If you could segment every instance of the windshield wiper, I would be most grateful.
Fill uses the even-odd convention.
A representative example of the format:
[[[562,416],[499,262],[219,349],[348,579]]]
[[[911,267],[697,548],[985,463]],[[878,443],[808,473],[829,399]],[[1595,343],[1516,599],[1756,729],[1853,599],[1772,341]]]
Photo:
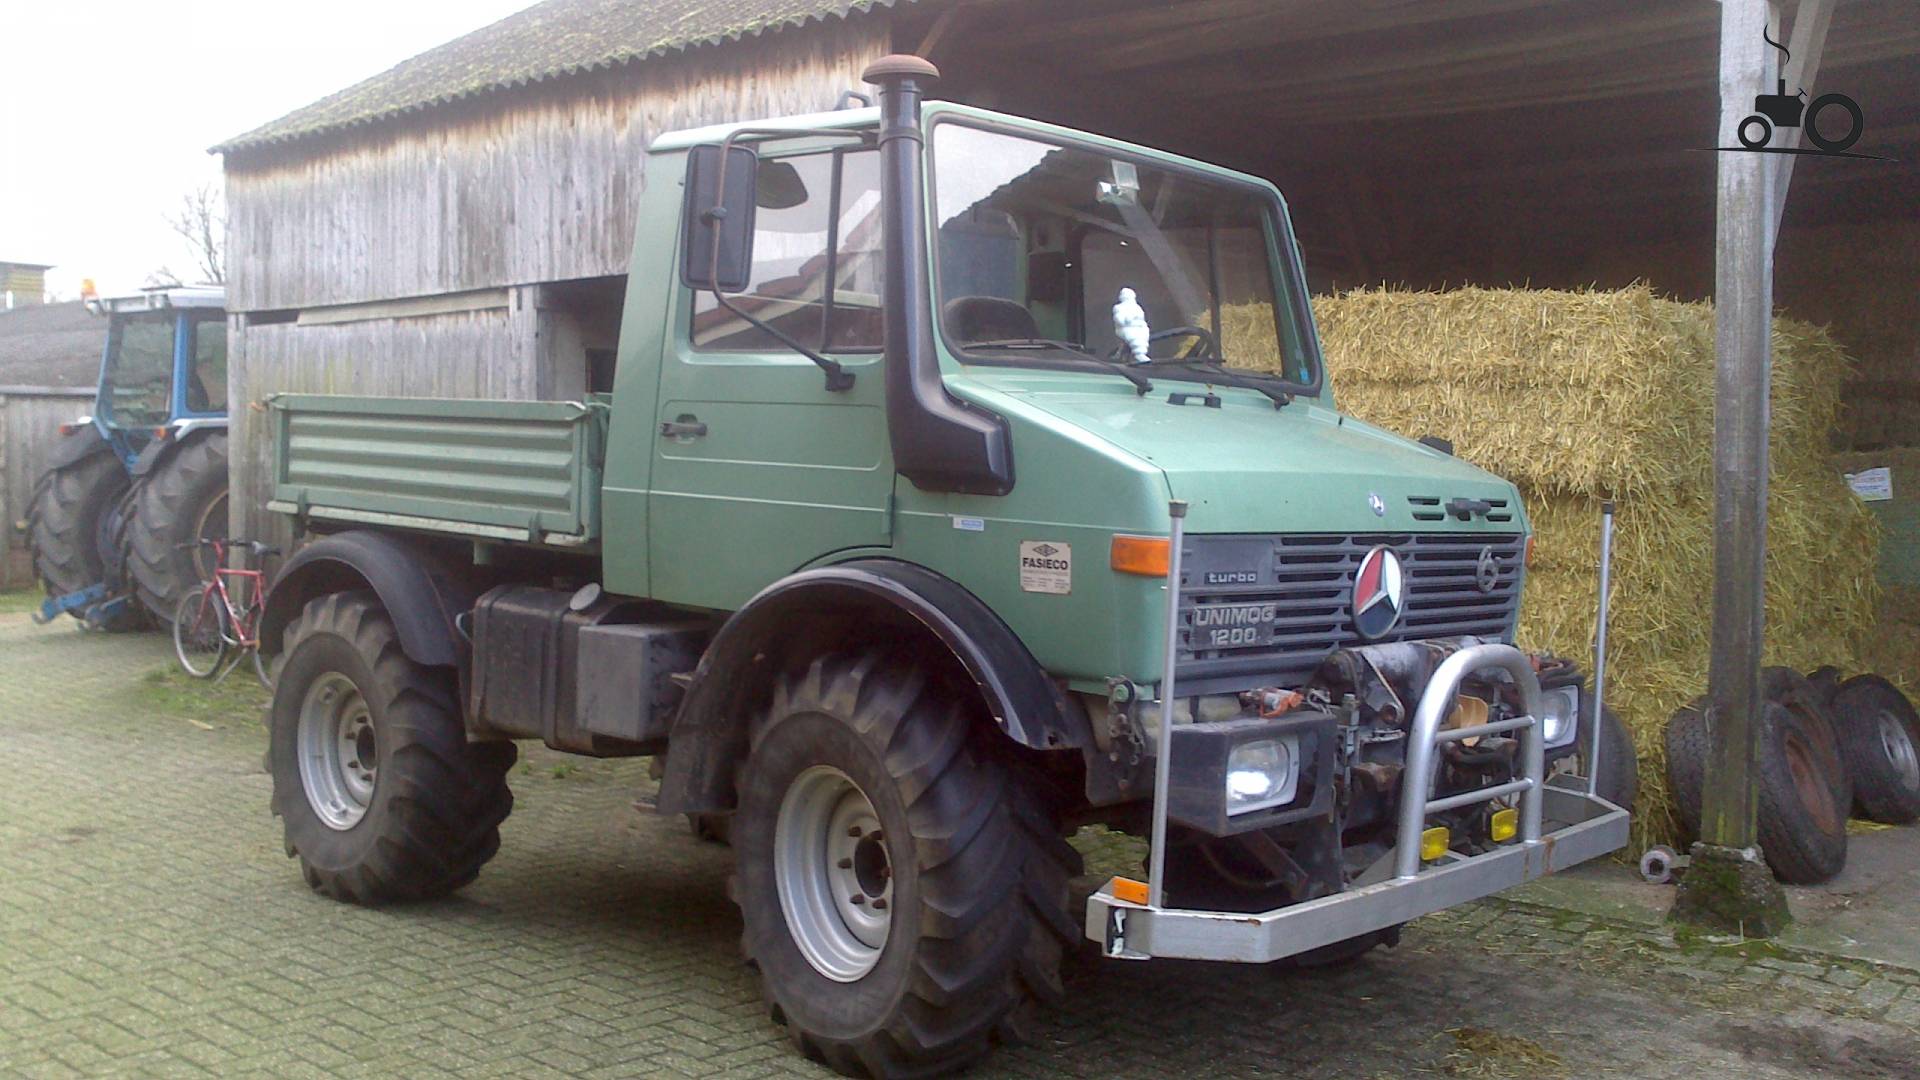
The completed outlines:
[[[1217,361],[1207,360],[1170,358],[1149,360],[1144,366],[1165,367],[1180,367],[1197,369],[1213,377],[1214,381],[1220,385],[1253,390],[1272,401],[1276,411],[1292,403],[1294,395],[1272,385],[1265,377],[1257,375],[1243,375],[1228,370]]]
[[[1087,347],[1063,340],[1042,338],[1018,338],[964,343],[963,349],[985,348],[1015,350],[1049,348],[1072,353],[1090,361],[1083,369],[1110,372],[1128,380],[1142,397],[1153,390],[1153,384],[1145,376],[1124,366],[1103,361],[1097,353]]]

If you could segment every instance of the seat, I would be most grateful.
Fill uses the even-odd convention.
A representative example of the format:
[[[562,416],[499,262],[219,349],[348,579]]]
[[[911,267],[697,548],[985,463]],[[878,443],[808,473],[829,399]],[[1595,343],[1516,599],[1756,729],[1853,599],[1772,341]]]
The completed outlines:
[[[992,341],[1033,339],[1039,336],[1037,323],[1031,312],[1022,304],[1005,298],[986,296],[965,296],[949,301],[944,310],[947,331],[961,344]]]

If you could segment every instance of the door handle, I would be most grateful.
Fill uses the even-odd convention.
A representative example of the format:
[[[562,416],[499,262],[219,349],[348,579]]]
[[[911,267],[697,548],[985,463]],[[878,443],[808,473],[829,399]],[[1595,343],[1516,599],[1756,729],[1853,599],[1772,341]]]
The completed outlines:
[[[663,421],[660,425],[660,433],[663,437],[682,438],[704,437],[708,432],[708,426],[703,422],[699,422],[690,416],[676,421]]]

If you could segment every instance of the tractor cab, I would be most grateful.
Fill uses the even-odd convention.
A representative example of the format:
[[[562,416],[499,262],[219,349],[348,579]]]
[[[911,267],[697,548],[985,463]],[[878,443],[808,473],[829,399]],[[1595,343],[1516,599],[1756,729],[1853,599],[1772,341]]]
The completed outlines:
[[[195,286],[148,290],[133,296],[88,300],[88,308],[110,320],[92,424],[130,469],[148,443],[186,424],[225,420],[227,346],[223,287]]]

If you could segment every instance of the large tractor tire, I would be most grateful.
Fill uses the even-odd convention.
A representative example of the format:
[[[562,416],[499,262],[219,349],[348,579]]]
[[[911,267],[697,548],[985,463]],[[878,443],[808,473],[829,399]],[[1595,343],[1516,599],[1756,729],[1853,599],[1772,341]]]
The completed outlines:
[[[335,899],[364,905],[441,897],[471,882],[499,847],[499,825],[509,814],[513,800],[505,779],[517,753],[511,742],[469,743],[465,738],[452,671],[417,665],[403,653],[391,619],[371,592],[336,593],[313,599],[287,629],[269,716],[269,752],[273,812],[283,819],[286,852],[299,860],[304,878],[313,889]]]
[[[848,1075],[915,1075],[959,1069],[984,1057],[995,1043],[1020,1041],[1035,1004],[1060,998],[1059,963],[1079,929],[1067,913],[1068,885],[1080,866],[1035,786],[986,742],[959,689],[944,687],[924,669],[871,652],[823,658],[783,681],[753,731],[731,832],[737,867],[731,890],[744,915],[743,950],[760,975],[770,1010],[804,1054]]]
[[[95,453],[46,473],[36,488],[29,515],[29,539],[36,572],[50,597],[63,596],[103,582],[116,585],[123,572],[116,541],[130,481],[124,466],[114,454]],[[123,618],[110,629],[138,623],[136,618]]]
[[[193,435],[141,482],[135,493],[127,533],[127,563],[140,603],[163,625],[172,618],[182,596],[207,579],[213,569],[210,550],[182,547],[204,538],[222,538],[228,536],[228,437],[226,431],[214,430]]]

